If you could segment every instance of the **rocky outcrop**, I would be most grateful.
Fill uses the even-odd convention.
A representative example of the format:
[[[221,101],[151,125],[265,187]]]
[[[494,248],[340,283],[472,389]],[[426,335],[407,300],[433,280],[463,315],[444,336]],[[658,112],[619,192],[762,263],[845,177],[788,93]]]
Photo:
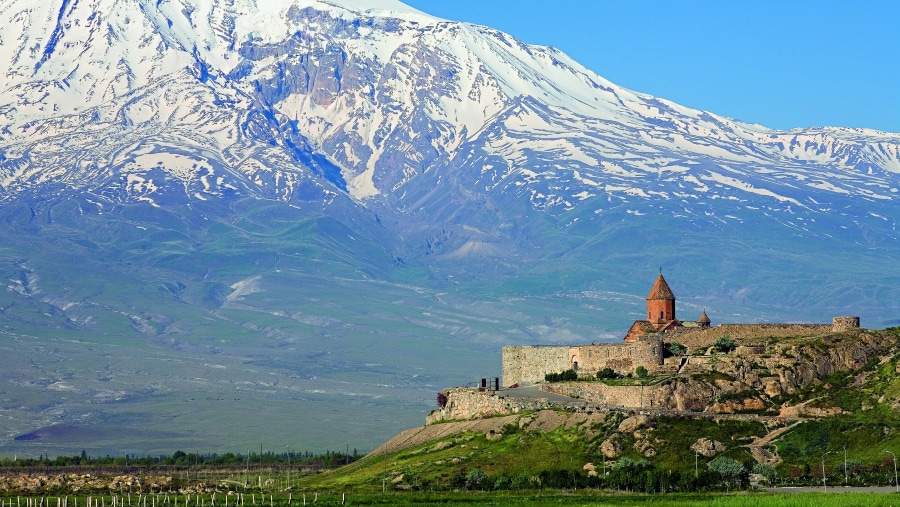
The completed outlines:
[[[603,441],[600,446],[600,450],[603,456],[613,459],[618,457],[621,453],[622,450],[622,446],[617,436],[613,436]]]
[[[718,441],[705,438],[699,438],[691,447],[692,450],[705,457],[713,457],[719,453],[723,452],[728,449],[724,444]]]
[[[708,412],[722,414],[778,412],[781,399],[817,383],[837,371],[853,371],[878,358],[897,343],[893,333],[855,331],[818,337],[771,340],[761,344],[742,345],[741,351],[763,352],[748,356],[739,354],[735,351],[691,358],[692,373],[679,374],[653,385],[642,385],[635,379],[631,385],[608,385],[603,382],[569,382],[544,384],[541,388],[547,392],[572,398],[569,403],[549,402],[545,399],[506,398],[504,394],[461,388],[447,390],[447,406],[428,415],[426,424],[450,420],[492,417],[548,408],[558,408],[575,411],[640,409],[685,412]],[[781,413],[786,417],[820,417],[834,414],[832,409],[815,409],[803,407]]]
[[[650,417],[646,415],[641,414],[625,418],[619,425],[617,429],[622,433],[629,433],[637,431],[637,430],[646,426],[650,420]]]
[[[440,422],[486,418],[552,408],[559,408],[575,412],[581,411],[592,412],[598,409],[582,401],[574,400],[570,402],[551,402],[544,398],[531,398],[507,397],[502,393],[466,388],[452,388],[444,391],[448,401],[445,406],[434,411],[426,417],[426,426]]]
[[[54,490],[61,490],[73,492],[116,492],[120,491],[131,492],[157,492],[170,489],[174,480],[171,476],[151,475],[122,475],[114,476],[98,474],[69,474],[30,475],[26,474],[11,476],[0,476],[0,492],[18,492],[27,493]]]

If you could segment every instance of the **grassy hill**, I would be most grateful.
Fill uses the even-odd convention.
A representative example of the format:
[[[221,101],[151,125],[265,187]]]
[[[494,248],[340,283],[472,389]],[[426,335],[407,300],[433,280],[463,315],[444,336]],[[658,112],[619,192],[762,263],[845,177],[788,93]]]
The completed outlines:
[[[900,327],[876,332],[891,339],[889,348],[860,368],[833,372],[781,400],[785,403],[803,403],[839,415],[778,422],[777,418],[743,419],[629,414],[599,410],[592,413],[545,410],[470,421],[454,421],[408,430],[358,462],[336,470],[302,479],[301,488],[370,491],[470,489],[511,490],[544,487],[601,487],[648,491],[735,487],[748,482],[751,473],[759,474],[754,479],[781,484],[821,484],[823,463],[828,484],[869,485],[893,482],[892,457],[884,451],[900,452],[900,350]],[[748,446],[768,435],[776,436],[764,446],[782,459],[775,467],[756,462]],[[724,449],[706,456],[691,448],[701,439],[720,443]],[[734,472],[734,483],[730,483],[724,467],[728,463],[738,463],[742,470]],[[603,456],[609,445],[618,448],[615,460]],[[844,475],[845,449],[847,466],[846,480]]]

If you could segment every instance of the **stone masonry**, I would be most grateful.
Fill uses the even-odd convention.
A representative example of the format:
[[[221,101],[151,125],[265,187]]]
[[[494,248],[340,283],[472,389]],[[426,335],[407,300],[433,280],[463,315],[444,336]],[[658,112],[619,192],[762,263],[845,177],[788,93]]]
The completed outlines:
[[[607,367],[621,374],[633,373],[638,366],[643,366],[652,373],[663,366],[663,343],[659,336],[647,336],[630,343],[596,344],[573,346],[506,346],[502,348],[502,382],[504,386],[519,384],[542,383],[547,373],[559,373],[569,369],[574,369],[581,375],[593,375]]]
[[[831,325],[823,324],[722,324],[712,327],[704,309],[701,320],[695,323],[679,321],[675,315],[675,297],[661,273],[647,297],[648,319],[635,321],[621,343],[566,346],[506,346],[502,348],[502,385],[544,383],[545,375],[573,369],[581,376],[592,376],[607,367],[622,375],[632,374],[641,365],[651,374],[664,374],[677,373],[692,362],[687,358],[669,358],[678,360],[666,362],[664,358],[664,343],[678,342],[687,348],[687,353],[692,354],[699,349],[709,347],[719,338],[727,335],[740,344],[737,355],[753,354],[768,338],[788,338],[844,332],[860,328],[860,318],[853,316],[834,317]]]

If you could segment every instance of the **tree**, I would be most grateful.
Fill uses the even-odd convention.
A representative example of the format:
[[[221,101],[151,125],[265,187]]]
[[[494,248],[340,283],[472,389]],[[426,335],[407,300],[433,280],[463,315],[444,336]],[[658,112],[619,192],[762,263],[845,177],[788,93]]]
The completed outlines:
[[[723,456],[719,456],[712,461],[707,465],[710,470],[719,474],[727,488],[738,487],[747,482],[749,477],[744,465],[734,459]]]
[[[438,392],[437,395],[437,403],[440,408],[445,408],[447,404],[448,400],[448,398],[446,394],[442,392]]]
[[[714,344],[714,348],[720,352],[725,353],[729,352],[735,349],[736,345],[733,339],[728,335],[724,335],[719,337]]]
[[[636,367],[635,372],[638,378],[643,379],[647,377],[648,375],[648,371],[643,365],[639,365],[641,366]]]
[[[752,473],[762,475],[765,479],[771,483],[773,482],[775,475],[775,468],[770,465],[762,463],[752,463]]]
[[[484,472],[478,469],[471,470],[466,478],[466,489],[473,490],[484,490],[489,483],[489,478]]]
[[[664,344],[664,356],[668,357],[675,356],[680,356],[684,355],[687,350],[685,346],[677,342],[669,342]]]

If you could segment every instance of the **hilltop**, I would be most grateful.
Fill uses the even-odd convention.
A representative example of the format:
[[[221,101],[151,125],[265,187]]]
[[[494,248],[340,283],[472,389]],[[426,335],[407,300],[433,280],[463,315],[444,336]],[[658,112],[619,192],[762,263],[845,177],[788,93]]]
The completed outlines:
[[[717,390],[716,395],[707,395],[705,408],[696,412],[659,409],[611,407],[581,397],[564,399],[550,394],[529,398],[516,397],[514,388],[492,393],[469,389],[449,389],[446,408],[433,412],[430,424],[402,432],[356,464],[304,480],[309,487],[334,488],[366,488],[375,485],[386,473],[389,489],[462,487],[476,469],[495,481],[559,481],[558,487],[586,483],[605,466],[611,471],[620,463],[645,463],[645,467],[676,473],[686,481],[693,475],[695,465],[705,469],[718,458],[728,458],[741,464],[745,480],[754,472],[758,480],[794,483],[822,479],[818,461],[824,458],[829,482],[843,484],[843,448],[851,465],[846,484],[889,483],[883,450],[900,447],[900,436],[895,430],[900,424],[900,328],[765,340],[776,352],[767,355],[772,362],[758,364],[727,351],[704,372],[645,379],[648,389],[670,390],[676,384],[683,390]],[[760,379],[768,378],[775,362],[795,371],[796,384],[780,393],[768,392]],[[547,392],[587,392],[592,385],[616,386],[616,381],[579,381],[543,385]],[[880,439],[878,449],[871,447],[873,437]]]

